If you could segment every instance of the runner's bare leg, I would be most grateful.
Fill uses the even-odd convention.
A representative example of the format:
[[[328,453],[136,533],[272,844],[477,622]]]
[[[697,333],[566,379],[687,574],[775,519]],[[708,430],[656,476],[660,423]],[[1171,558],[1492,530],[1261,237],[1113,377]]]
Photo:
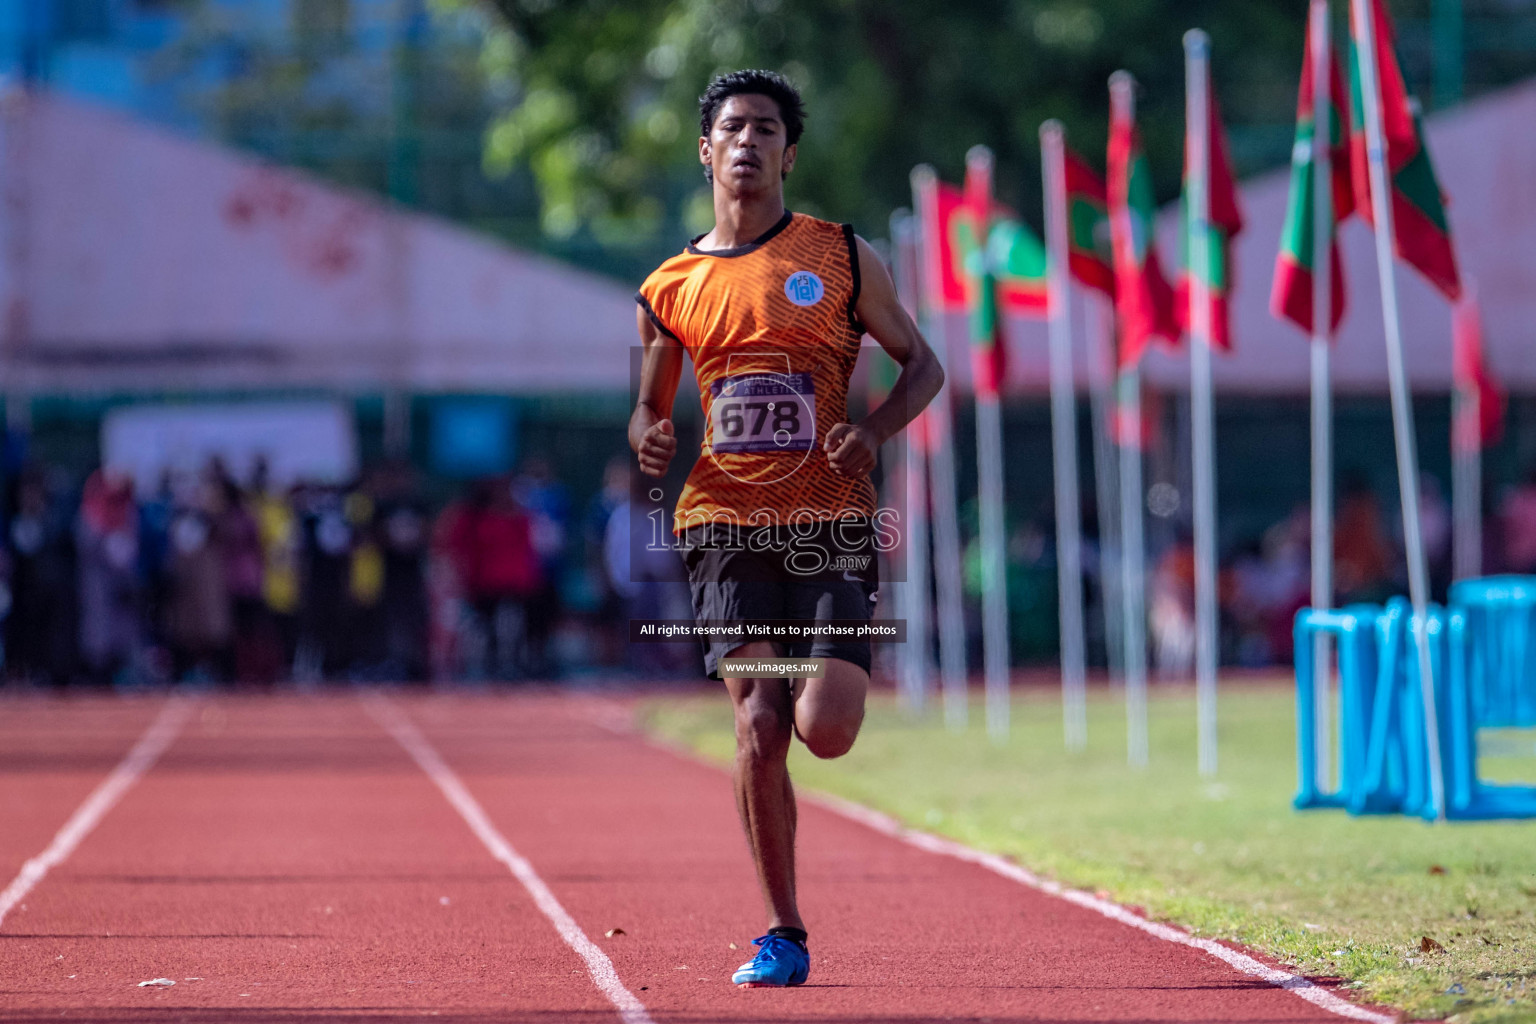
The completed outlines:
[[[825,678],[802,680],[725,678],[733,703],[737,749],[732,772],[738,810],[752,853],[772,927],[805,928],[797,908],[794,854],[797,809],[786,761],[792,733],[798,733],[812,753],[823,758],[839,757],[851,747],[862,721],[868,676],[860,667],[838,659],[829,659]],[[772,657],[777,654],[770,643],[752,643],[733,650],[729,657]]]
[[[793,706],[789,681],[783,679],[725,678],[733,703],[736,743],[733,779],[739,815],[752,853],[770,922],[769,927],[805,928],[798,911],[795,892],[794,843],[797,813],[786,761],[793,730]],[[774,657],[771,644],[748,644],[732,652],[731,657]]]

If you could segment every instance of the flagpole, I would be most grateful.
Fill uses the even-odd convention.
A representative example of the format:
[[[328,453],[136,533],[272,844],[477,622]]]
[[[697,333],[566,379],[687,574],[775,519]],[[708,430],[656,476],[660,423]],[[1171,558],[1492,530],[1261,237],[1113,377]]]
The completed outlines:
[[[936,582],[938,642],[945,722],[951,730],[964,730],[968,717],[968,695],[966,637],[963,606],[962,553],[959,530],[953,449],[954,426],[952,406],[947,398],[929,421],[929,466],[933,507],[933,562]],[[943,327],[939,326],[939,336],[942,340]]]
[[[1003,381],[997,381],[998,389],[986,389],[973,379],[976,415],[979,530],[983,615],[983,642],[987,732],[995,744],[1006,741],[1009,729],[1009,641],[1007,595],[1007,557],[1004,517],[1004,494],[1000,390]],[[985,213],[978,227],[978,240],[985,258],[989,242],[993,157],[989,148],[977,144],[966,153],[967,175],[980,174],[985,182]],[[1002,344],[1001,338],[993,338],[993,344]]]
[[[1099,523],[1099,577],[1101,582],[1107,668],[1112,685],[1123,685],[1125,678],[1123,612],[1121,594],[1123,551],[1117,470],[1115,465],[1116,437],[1114,430],[1115,392],[1114,318],[1112,300],[1103,297],[1095,299],[1085,296],[1093,327],[1091,342],[1091,390],[1096,498]]]
[[[1196,669],[1198,766],[1201,776],[1212,777],[1217,771],[1216,703],[1218,640],[1217,632],[1213,412],[1211,369],[1212,321],[1210,276],[1211,266],[1209,209],[1210,199],[1209,37],[1195,28],[1184,35],[1186,62],[1186,115],[1190,169],[1187,189],[1189,290],[1191,334],[1191,429],[1193,449],[1193,505],[1195,557]]]
[[[1118,380],[1120,424],[1120,490],[1122,557],[1122,591],[1125,679],[1128,735],[1127,742],[1128,761],[1134,767],[1144,767],[1148,762],[1147,681],[1145,626],[1145,558],[1143,532],[1142,425],[1139,363],[1119,372]],[[1134,118],[1134,80],[1128,72],[1118,71],[1110,76],[1111,103],[1122,120]]]
[[[1411,628],[1418,656],[1428,758],[1431,809],[1437,821],[1445,818],[1444,785],[1434,674],[1428,645],[1428,576],[1419,515],[1420,489],[1411,402],[1403,358],[1393,256],[1392,186],[1387,168],[1375,39],[1379,27],[1374,22],[1373,0],[1352,0],[1353,16],[1360,44],[1356,49],[1361,64],[1362,94],[1367,134],[1372,207],[1385,328],[1389,377],[1409,579],[1410,599],[1418,628]]]
[[[1458,580],[1480,576],[1482,551],[1481,466],[1483,444],[1481,396],[1482,389],[1475,377],[1470,383],[1453,372],[1452,458],[1453,462],[1453,577]],[[1453,362],[1464,353],[1457,352],[1457,332],[1463,329],[1461,318],[1475,312],[1475,306],[1467,305],[1477,302],[1475,283],[1470,277],[1463,282],[1463,293],[1453,314]]]
[[[1118,381],[1119,397],[1120,494],[1122,549],[1122,574],[1121,585],[1128,740],[1128,762],[1138,768],[1148,764],[1147,677],[1145,626],[1145,579],[1142,501],[1143,486],[1142,455],[1143,430],[1139,366],[1133,366],[1121,371]]]
[[[1481,437],[1481,402],[1478,389],[1457,387],[1453,396],[1452,438],[1453,444],[1453,577],[1459,581],[1481,575]],[[1469,438],[1456,436],[1462,430],[1474,436]]]
[[[959,532],[953,454],[953,409],[950,389],[945,388],[929,407],[927,444],[933,511],[933,563],[935,567],[939,648],[946,725],[953,730],[964,729],[968,718],[965,634]],[[947,335],[942,311],[935,297],[939,292],[938,240],[922,237],[937,220],[937,176],[930,165],[915,167],[911,177],[915,205],[919,213],[920,244],[919,275],[922,286],[923,332],[942,362],[947,355]]]
[[[1055,487],[1059,624],[1060,628],[1064,734],[1067,750],[1084,750],[1087,742],[1084,623],[1083,618],[1077,420],[1071,344],[1070,280],[1067,197],[1063,125],[1054,118],[1041,124],[1042,161],[1045,177],[1045,223],[1047,236],[1050,346],[1050,379]]]
[[[907,597],[899,604],[907,619],[908,629],[903,661],[903,689],[908,707],[916,714],[924,708],[933,666],[929,564],[928,467],[927,451],[930,419],[925,410],[912,425],[915,429],[905,445],[904,495],[909,525],[906,548],[907,586],[902,589]]]
[[[902,487],[908,525],[903,545],[906,565],[906,586],[895,588],[896,616],[907,621],[907,635],[900,662],[900,692],[907,709],[916,714],[924,710],[932,666],[931,649],[929,569],[929,528],[927,504],[926,409],[911,425],[904,437]],[[903,306],[915,321],[919,311],[919,297],[916,217],[904,210],[893,213],[890,222],[897,291]]]
[[[1309,27],[1312,58],[1312,242],[1311,423],[1311,605],[1316,610],[1330,609],[1333,603],[1332,428],[1330,369],[1330,340],[1332,324],[1332,271],[1333,205],[1331,159],[1332,126],[1331,49],[1328,0],[1310,0]],[[1315,770],[1319,779],[1331,779],[1332,728],[1331,724],[1332,680],[1329,637],[1320,630],[1314,637],[1314,666],[1322,685],[1314,686]]]

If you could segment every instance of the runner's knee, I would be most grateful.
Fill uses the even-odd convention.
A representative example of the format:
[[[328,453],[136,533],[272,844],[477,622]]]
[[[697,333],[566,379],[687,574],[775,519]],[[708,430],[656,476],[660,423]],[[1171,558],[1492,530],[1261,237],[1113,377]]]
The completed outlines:
[[[795,712],[796,733],[815,757],[826,759],[840,757],[847,753],[857,738],[864,716],[864,705],[868,682],[867,672],[860,666],[836,658],[828,660],[825,677],[807,680],[804,689],[797,697]]]
[[[754,759],[783,759],[790,743],[792,723],[791,710],[787,703],[762,699],[756,694],[735,705],[735,729],[738,752]]]
[[[843,756],[851,749],[857,737],[861,723],[862,715],[855,719],[819,719],[813,716],[809,722],[800,723],[797,730],[802,740],[813,755],[821,759],[830,759]]]

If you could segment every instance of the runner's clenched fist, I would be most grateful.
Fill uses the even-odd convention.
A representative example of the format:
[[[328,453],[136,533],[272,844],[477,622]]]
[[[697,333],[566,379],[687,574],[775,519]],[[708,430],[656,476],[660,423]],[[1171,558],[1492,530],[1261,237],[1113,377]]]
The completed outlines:
[[[635,449],[641,471],[649,476],[659,478],[664,476],[677,449],[677,441],[671,419],[661,419],[652,424],[641,433]]]
[[[874,470],[877,459],[877,445],[870,431],[862,427],[845,423],[837,423],[829,429],[824,442],[824,450],[827,455],[829,468],[840,476],[852,478],[863,476]]]

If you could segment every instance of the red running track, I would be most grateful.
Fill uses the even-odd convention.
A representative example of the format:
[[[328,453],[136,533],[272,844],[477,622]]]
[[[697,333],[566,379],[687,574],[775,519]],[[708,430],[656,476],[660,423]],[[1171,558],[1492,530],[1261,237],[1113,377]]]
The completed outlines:
[[[603,704],[564,696],[394,696],[382,707],[353,695],[314,697],[199,699],[167,750],[0,922],[0,1022],[83,1021],[294,1022],[320,1021],[609,1022],[623,1019],[578,952],[399,740],[400,728],[423,738],[581,932],[610,959],[619,986],[642,1005],[630,1022],[1110,1022],[1228,1021],[1273,1024],[1346,1020],[1203,953],[1152,936],[979,867],[921,850],[815,805],[801,804],[801,902],[813,932],[811,983],[796,990],[737,990],[728,983],[763,915],[726,775],[604,726]],[[0,887],[39,854],[162,711],[163,698],[130,701],[14,699],[0,703]],[[175,986],[144,989],[138,982],[165,977]]]

